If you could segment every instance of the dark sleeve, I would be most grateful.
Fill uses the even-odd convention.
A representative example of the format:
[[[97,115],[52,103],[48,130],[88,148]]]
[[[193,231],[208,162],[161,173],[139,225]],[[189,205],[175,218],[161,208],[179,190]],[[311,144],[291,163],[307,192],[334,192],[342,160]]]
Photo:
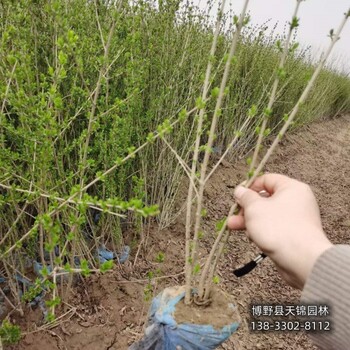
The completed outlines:
[[[320,349],[350,350],[350,246],[344,245],[336,245],[326,251],[319,257],[314,266],[310,275],[307,280],[303,290],[301,299],[302,303],[325,305],[329,306],[330,310],[329,316],[331,331],[319,333],[310,333],[310,336],[314,342]]]

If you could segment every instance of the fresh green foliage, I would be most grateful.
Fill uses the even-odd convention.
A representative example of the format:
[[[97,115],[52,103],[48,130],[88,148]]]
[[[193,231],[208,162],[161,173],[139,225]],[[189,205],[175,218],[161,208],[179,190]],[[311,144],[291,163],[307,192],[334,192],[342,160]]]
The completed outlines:
[[[21,334],[20,327],[16,325],[11,324],[8,320],[4,320],[1,325],[0,330],[0,337],[4,344],[13,344],[17,343],[20,339],[21,338]]]
[[[220,283],[220,279],[219,276],[214,276],[213,279],[213,283],[215,284],[219,284]]]
[[[60,297],[56,297],[56,298],[46,301],[45,303],[47,307],[53,307],[58,306],[61,302],[61,301]]]
[[[153,287],[151,283],[150,282],[148,283],[147,284],[144,289],[144,299],[147,303],[148,302],[152,299],[153,295]]]
[[[103,274],[104,273],[111,270],[113,268],[114,264],[113,260],[108,260],[110,261],[105,261],[104,263],[100,265],[100,270]]]
[[[149,301],[152,299],[153,295],[153,285],[152,281],[155,276],[155,273],[152,271],[147,272],[148,282],[144,288],[144,300],[148,302]]]
[[[215,228],[216,226],[216,231],[220,231],[225,223],[226,222],[226,218],[224,218],[218,221],[217,222]]]
[[[96,250],[100,244],[109,241],[117,250],[123,243],[122,231],[129,224],[137,233],[135,240],[142,239],[144,221],[155,215],[161,227],[171,224],[176,216],[176,206],[184,168],[190,164],[198,119],[198,109],[213,114],[225,63],[229,58],[228,51],[233,27],[239,26],[239,16],[234,18],[219,35],[216,54],[208,56],[213,36],[208,17],[194,7],[183,7],[181,1],[158,2],[153,0],[119,1],[55,0],[51,2],[18,0],[0,2],[0,206],[0,254],[3,263],[13,266],[25,277],[33,260],[43,263],[39,280],[24,293],[23,300],[31,300],[44,289],[52,292],[58,290],[51,271],[79,272],[86,277],[94,271],[108,272],[113,266],[111,262],[98,263]],[[298,48],[298,43],[292,43],[285,66],[275,71],[284,39],[267,33],[265,27],[251,26],[249,16],[243,19],[244,31],[233,59],[222,106],[216,113],[218,123],[214,141],[224,149],[236,135],[240,141],[229,156],[233,158],[246,152],[254,142],[264,116],[268,116],[268,125],[263,135],[276,134],[276,128],[288,114],[309,80],[314,68],[308,50]],[[339,114],[350,111],[350,79],[332,69],[323,70],[306,103],[302,105],[294,126],[309,122],[319,116]],[[213,65],[208,100],[200,97],[208,58]],[[281,81],[273,109],[266,109],[273,78],[277,75]],[[202,151],[207,150],[209,120],[205,114],[201,137]],[[240,131],[247,115],[252,120],[244,132]],[[56,294],[49,305],[53,310],[60,299]],[[155,260],[163,263],[165,256],[161,251]],[[300,21],[294,17],[289,26],[297,27]],[[151,282],[145,294],[152,295]],[[194,265],[194,274],[199,272],[199,265]],[[183,159],[184,164],[179,163],[176,154]],[[198,160],[196,175],[201,170]],[[54,315],[50,313],[48,319],[53,321]]]
[[[194,266],[193,270],[193,274],[196,275],[200,272],[201,269],[199,263],[198,263]]]
[[[156,257],[156,262],[161,263],[163,263],[165,260],[165,254],[163,252],[159,252]]]

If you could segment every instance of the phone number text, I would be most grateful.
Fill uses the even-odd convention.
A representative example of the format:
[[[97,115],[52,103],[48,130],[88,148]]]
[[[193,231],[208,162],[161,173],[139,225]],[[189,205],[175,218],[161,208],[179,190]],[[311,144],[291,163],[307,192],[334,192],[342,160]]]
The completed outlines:
[[[250,329],[253,331],[265,332],[270,331],[307,331],[305,332],[329,331],[331,330],[331,326],[330,322],[325,320],[319,321],[309,321],[311,320],[305,321],[278,321],[280,320],[274,321],[256,321],[254,320],[250,322]]]

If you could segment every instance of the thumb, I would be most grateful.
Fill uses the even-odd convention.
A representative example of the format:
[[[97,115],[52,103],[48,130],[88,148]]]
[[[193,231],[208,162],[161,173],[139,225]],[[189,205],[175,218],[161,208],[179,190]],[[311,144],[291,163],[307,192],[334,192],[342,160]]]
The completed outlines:
[[[244,186],[238,185],[234,192],[234,195],[238,204],[243,208],[247,207],[249,205],[260,198],[259,194],[256,192],[248,188],[242,187]]]

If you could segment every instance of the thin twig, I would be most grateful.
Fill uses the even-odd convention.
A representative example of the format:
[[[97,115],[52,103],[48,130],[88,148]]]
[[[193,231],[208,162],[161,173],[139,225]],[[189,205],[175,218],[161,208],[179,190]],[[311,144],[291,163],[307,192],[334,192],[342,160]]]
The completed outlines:
[[[240,137],[240,133],[243,133],[246,127],[251,119],[250,117],[247,117],[245,121],[239,130],[239,131],[235,136],[234,138],[227,147],[225,151],[222,155],[221,157],[210,172],[205,179],[205,183],[207,183],[207,182],[222,162],[228,153],[231,149],[236,143],[239,139]]]
[[[197,197],[198,195],[198,194],[194,180],[191,176],[189,167],[188,166],[182,159],[178,154],[174,148],[167,142],[165,138],[162,139],[164,142],[175,156],[187,175],[191,184],[191,186],[196,193]]]
[[[276,98],[277,89],[279,84],[280,78],[278,70],[280,71],[283,69],[289,50],[289,45],[292,35],[294,28],[297,28],[293,24],[294,19],[297,18],[297,14],[299,9],[300,4],[302,0],[297,0],[295,9],[292,17],[292,21],[290,23],[289,31],[280,60],[277,70],[275,74],[275,78],[272,89],[267,109],[270,111],[271,110]],[[263,122],[260,128],[260,131],[258,136],[258,140],[256,144],[249,171],[253,171],[256,165],[259,153],[264,135],[268,121],[269,117],[268,115],[264,115]]]
[[[195,191],[198,199],[199,199],[199,195],[194,183],[194,179],[197,179],[196,174],[199,153],[200,141],[202,132],[205,110],[203,107],[199,112],[196,138],[192,163],[190,179],[190,184],[188,189],[186,213],[186,217],[185,238],[186,242],[185,251],[185,273],[186,277],[185,300],[185,304],[189,304],[191,300],[192,278],[193,259],[191,259],[191,229],[193,193]],[[210,55],[206,71],[202,94],[202,101],[206,100],[209,88],[212,65],[212,60],[214,57],[216,50],[218,37],[219,35],[222,17],[226,0],[222,0],[221,8],[218,13],[215,31],[210,52]]]
[[[245,0],[244,6],[237,25],[236,30],[233,36],[230,49],[221,83],[218,97],[213,116],[207,145],[201,170],[199,194],[197,205],[195,227],[194,232],[192,258],[193,264],[197,258],[197,245],[201,219],[202,204],[205,184],[206,173],[210,155],[210,151],[213,145],[217,121],[220,113],[225,93],[226,85],[229,75],[231,63],[236,50],[236,48],[245,17],[249,1],[250,0]],[[200,279],[198,294],[201,298],[203,296],[204,280]],[[207,275],[208,271],[203,271],[203,275]]]

